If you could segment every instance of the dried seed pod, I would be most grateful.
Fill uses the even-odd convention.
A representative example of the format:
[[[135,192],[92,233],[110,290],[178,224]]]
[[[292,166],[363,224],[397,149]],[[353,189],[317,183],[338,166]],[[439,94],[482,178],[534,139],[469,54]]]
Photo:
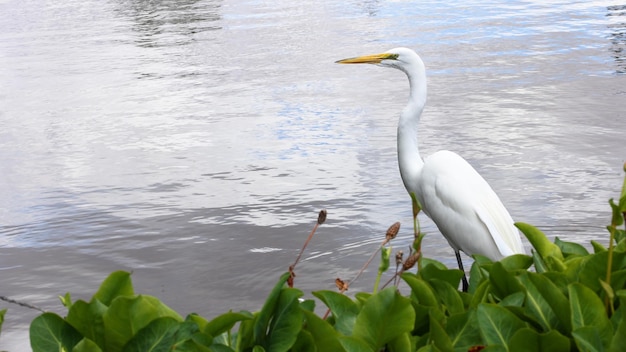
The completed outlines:
[[[402,268],[403,268],[404,271],[408,270],[414,266],[418,260],[421,255],[420,252],[415,252],[411,254],[404,263]]]
[[[391,225],[387,231],[386,236],[386,240],[389,241],[390,241],[396,237],[399,231],[400,227],[400,222],[396,222],[392,225]]]
[[[340,278],[336,278],[335,283],[338,289],[342,292],[344,292],[348,290],[348,284],[347,284],[342,280]]]
[[[317,223],[320,225],[324,223],[326,219],[327,215],[327,211],[324,209],[319,212]]]
[[[396,253],[395,259],[396,261],[396,265],[402,265],[403,257],[403,252],[404,251],[400,250]]]

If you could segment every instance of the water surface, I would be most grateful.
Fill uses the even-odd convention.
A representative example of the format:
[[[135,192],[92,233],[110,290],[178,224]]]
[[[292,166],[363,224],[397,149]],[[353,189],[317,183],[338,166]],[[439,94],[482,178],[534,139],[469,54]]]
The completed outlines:
[[[489,181],[516,220],[534,224],[550,235],[585,244],[591,239],[606,243],[605,225],[609,222],[608,198],[618,196],[626,150],[624,141],[626,90],[626,5],[608,1],[470,1],[460,5],[436,2],[388,1],[318,1],[310,3],[287,1],[86,1],[0,1],[0,275],[3,295],[63,313],[57,296],[69,291],[77,298],[89,299],[103,278],[114,269],[132,270],[137,292],[154,294],[182,314],[197,312],[210,318],[231,308],[256,310],[277,278],[292,262],[321,209],[328,209],[329,220],[320,228],[298,270],[297,285],[305,291],[332,288],[335,277],[351,278],[395,220],[404,224],[395,248],[405,248],[411,241],[411,208],[397,171],[395,148],[396,121],[407,97],[407,83],[403,73],[371,66],[345,66],[333,64],[338,59],[405,46],[415,49],[425,61],[429,76],[429,99],[419,134],[424,156],[444,148],[460,153]],[[27,325],[38,312],[5,303],[9,308],[0,340],[0,349],[28,350]],[[432,223],[424,216],[425,254],[454,266],[453,253]],[[353,290],[370,289],[371,275],[363,278]]]

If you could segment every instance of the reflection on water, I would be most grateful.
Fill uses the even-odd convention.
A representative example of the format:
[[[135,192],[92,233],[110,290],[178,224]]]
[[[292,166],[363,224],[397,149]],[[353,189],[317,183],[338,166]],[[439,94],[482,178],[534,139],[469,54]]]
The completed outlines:
[[[405,224],[394,246],[402,249],[411,242],[411,210],[397,170],[395,148],[396,119],[406,100],[407,84],[403,73],[371,67],[342,67],[333,63],[336,59],[385,50],[400,45],[417,49],[428,66],[430,95],[419,134],[424,155],[444,148],[456,151],[472,163],[498,192],[515,219],[536,225],[550,235],[587,244],[590,239],[606,242],[604,230],[609,213],[606,201],[617,194],[626,147],[623,142],[625,89],[624,42],[624,6],[595,1],[581,3],[472,1],[456,6],[441,2],[384,1],[312,2],[276,1],[129,1],[40,3],[15,1],[0,2],[0,270],[4,294],[62,313],[56,296],[70,290],[78,298],[88,298],[110,270],[133,270],[137,291],[155,294],[182,314],[193,311],[210,316],[232,309],[257,309],[268,289],[293,260],[321,208],[328,208],[329,218],[312,242],[296,282],[305,291],[332,287],[335,277],[351,277],[395,220]],[[26,323],[37,313],[11,306],[0,339],[0,349],[28,350]],[[429,234],[423,248],[429,256],[455,266],[453,254],[430,220],[422,217],[422,229]],[[368,272],[355,290],[369,288]]]
[[[610,24],[607,26],[610,30],[610,37],[611,45],[610,49],[613,53],[617,68],[616,72],[622,74],[626,73],[626,5],[617,5],[613,6],[607,6],[608,11],[607,16],[611,18]]]

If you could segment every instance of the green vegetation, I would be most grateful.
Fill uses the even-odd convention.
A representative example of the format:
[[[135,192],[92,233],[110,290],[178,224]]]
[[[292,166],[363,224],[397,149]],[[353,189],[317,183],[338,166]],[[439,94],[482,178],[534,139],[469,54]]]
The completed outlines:
[[[281,277],[258,312],[228,312],[210,320],[194,314],[183,317],[154,297],[135,293],[129,272],[113,272],[102,284],[89,302],[79,300],[73,303],[69,293],[60,299],[68,310],[65,317],[47,311],[32,321],[30,329],[31,345],[34,351],[217,351],[312,351],[575,351],[621,351],[626,344],[626,231],[622,228],[626,215],[626,178],[619,202],[610,201],[612,216],[608,229],[610,242],[608,248],[592,240],[593,254],[581,245],[556,238],[552,243],[539,229],[527,224],[516,224],[533,246],[532,255],[514,255],[495,263],[477,255],[471,268],[469,293],[458,291],[462,274],[459,270],[446,268],[442,263],[421,256],[420,245],[423,235],[416,236],[415,249],[404,262],[401,253],[396,254],[395,274],[386,284],[380,285],[382,275],[389,270],[390,252],[388,245],[398,232],[399,224],[392,225],[380,247],[382,255],[374,290],[370,293],[360,292],[350,298],[344,294],[350,284],[337,279],[338,292],[325,290],[312,293],[317,300],[302,300],[303,292],[293,287],[297,260]],[[314,309],[321,302],[329,312],[322,318]],[[322,212],[305,246],[327,214]],[[413,268],[417,262],[420,268],[416,273]],[[5,312],[0,310],[0,324]]]

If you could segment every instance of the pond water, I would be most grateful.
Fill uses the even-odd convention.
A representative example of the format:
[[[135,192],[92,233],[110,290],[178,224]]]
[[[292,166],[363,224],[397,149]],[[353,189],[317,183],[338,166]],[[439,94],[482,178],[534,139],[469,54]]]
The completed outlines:
[[[350,279],[382,239],[388,226],[398,220],[404,225],[393,247],[406,250],[412,239],[410,202],[397,172],[395,141],[396,120],[406,101],[408,85],[402,72],[371,66],[335,65],[338,59],[406,46],[415,49],[425,61],[429,77],[429,101],[421,122],[420,139],[423,156],[445,148],[461,154],[489,181],[516,220],[533,224],[550,235],[587,245],[591,239],[607,243],[608,199],[619,195],[626,152],[626,4],[612,1],[469,1],[462,3],[362,0],[305,2],[242,0],[238,1],[74,0],[52,2],[0,0],[0,277],[3,295],[60,313],[66,312],[56,297],[70,291],[75,298],[89,299],[109,272],[131,269],[137,292],[155,295],[183,315],[194,311],[209,318],[232,309],[258,310],[268,290],[294,259],[321,209],[328,209],[328,220],[318,231],[297,270],[296,286],[306,291],[332,288],[336,277]],[[0,339],[0,349],[28,351],[28,324],[39,312],[4,302],[0,307],[9,307]],[[431,221],[422,216],[425,255],[455,266],[454,254]],[[372,288],[371,272],[352,287],[354,292]]]

